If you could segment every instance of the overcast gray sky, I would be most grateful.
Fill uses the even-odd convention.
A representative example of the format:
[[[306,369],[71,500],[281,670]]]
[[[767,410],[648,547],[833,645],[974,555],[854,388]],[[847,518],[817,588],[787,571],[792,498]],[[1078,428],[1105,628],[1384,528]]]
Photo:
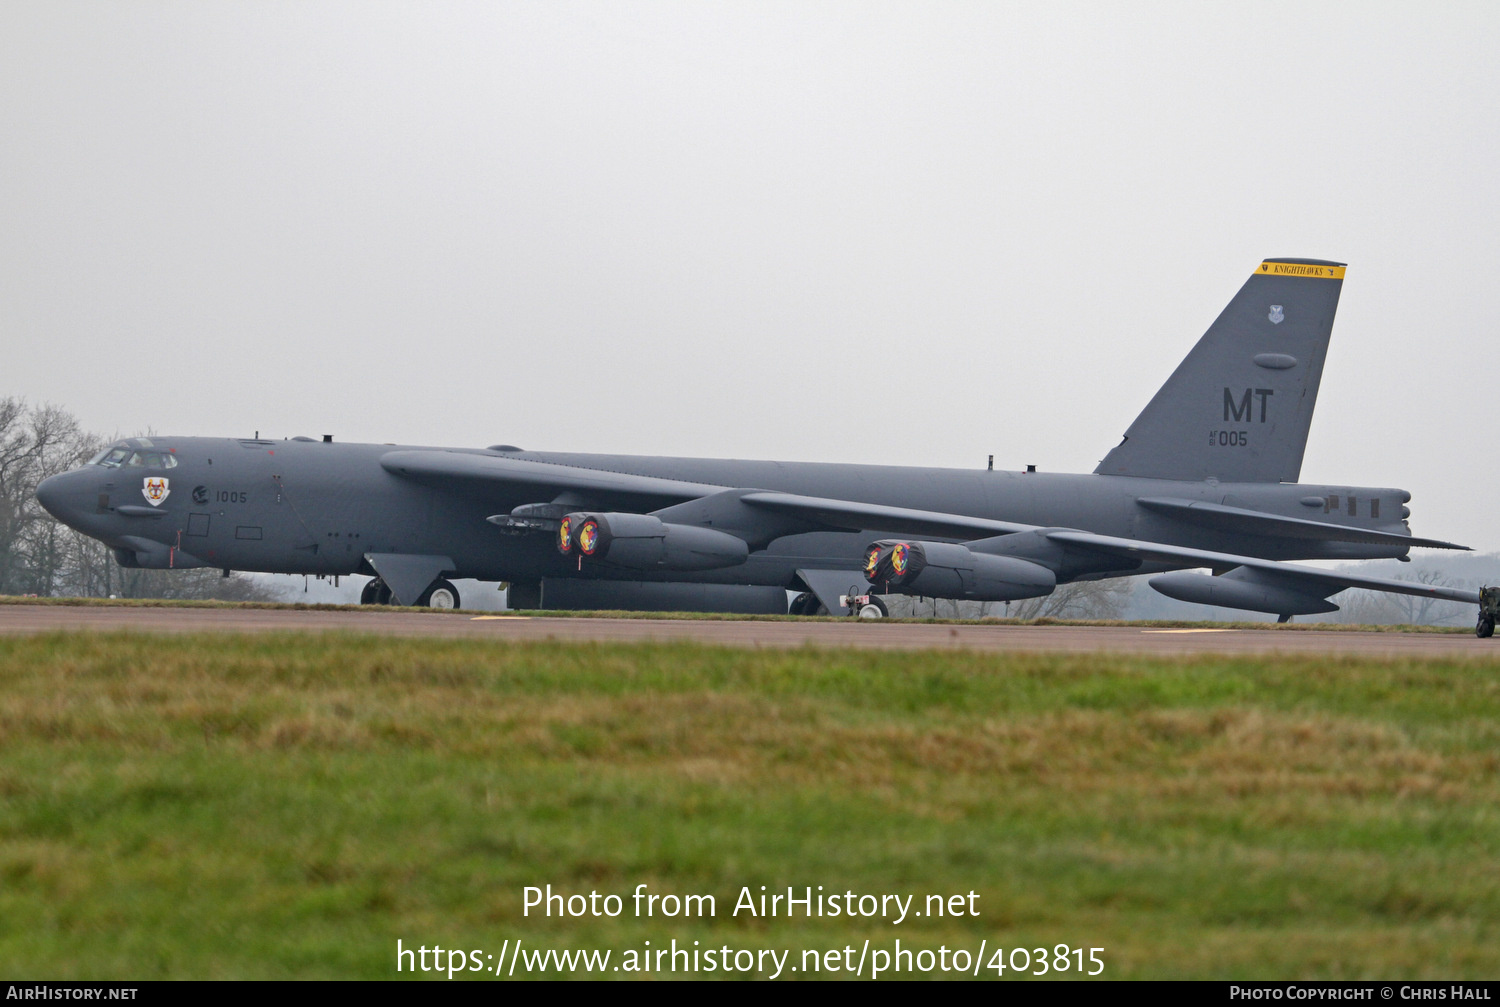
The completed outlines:
[[[1302,479],[1410,488],[1415,531],[1494,550],[1500,241],[1496,191],[1500,130],[1500,4],[1333,4],[305,3],[81,3],[4,0],[0,15],[0,392],[65,406],[98,431],[277,436],[332,433],[345,440],[958,466],[1091,470],[1263,257],[1301,255],[1350,263]]]

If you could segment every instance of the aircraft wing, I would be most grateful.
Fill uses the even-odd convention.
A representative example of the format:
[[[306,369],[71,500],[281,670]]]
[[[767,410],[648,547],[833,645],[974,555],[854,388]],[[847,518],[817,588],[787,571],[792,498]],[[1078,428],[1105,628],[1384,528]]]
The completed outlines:
[[[786,493],[757,491],[745,494],[740,499],[748,506],[804,519],[833,529],[856,531],[880,531],[898,534],[923,534],[962,539],[982,538],[1037,530],[1038,526],[948,513]]]
[[[421,483],[480,493],[498,493],[507,497],[533,495],[536,500],[550,500],[561,494],[571,492],[586,500],[654,509],[722,492],[730,487],[702,484],[466,451],[424,450],[395,450],[381,456],[380,465],[394,475]]]
[[[1036,526],[940,512],[778,492],[751,490],[623,473],[534,460],[502,457],[477,452],[404,449],[382,454],[380,465],[394,475],[425,484],[478,493],[498,493],[507,497],[532,495],[536,500],[550,500],[565,492],[599,504],[616,502],[633,510],[649,511],[734,491],[732,495],[754,509],[799,520],[831,530],[878,531],[969,539],[1034,530]]]
[[[1059,544],[1131,558],[1189,567],[1208,567],[1220,571],[1241,567],[1268,573],[1285,582],[1293,582],[1308,593],[1324,597],[1347,588],[1355,588],[1479,604],[1479,593],[1475,591],[1421,584],[1416,582],[1355,575],[1292,563],[1068,530],[1046,532],[1046,538]]]
[[[638,511],[660,509],[710,497],[733,497],[748,508],[834,530],[883,532],[968,540],[1044,530],[1039,526],[949,513],[771,491],[740,489],[464,451],[398,450],[383,454],[380,464],[394,475],[427,484],[475,492],[550,499],[570,493],[587,500],[617,502]],[[1064,547],[1187,568],[1208,567],[1220,572],[1242,567],[1268,574],[1307,593],[1325,597],[1350,587],[1478,604],[1478,592],[1392,579],[1360,576],[1281,561],[1095,534],[1083,530],[1044,529],[1046,538]],[[1304,535],[1324,539],[1331,529],[1341,541],[1395,541],[1414,546],[1465,548],[1453,544],[1308,521],[1219,506],[1203,507],[1188,501],[1152,500],[1143,505],[1177,514],[1185,511],[1226,528],[1249,532],[1248,521],[1260,533]]]

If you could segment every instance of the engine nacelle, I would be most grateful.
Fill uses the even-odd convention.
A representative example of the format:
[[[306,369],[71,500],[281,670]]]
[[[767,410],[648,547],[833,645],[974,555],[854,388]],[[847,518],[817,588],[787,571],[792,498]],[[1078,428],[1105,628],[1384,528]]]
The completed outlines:
[[[1318,614],[1338,611],[1338,606],[1322,597],[1298,590],[1283,579],[1241,566],[1221,577],[1185,572],[1166,573],[1151,578],[1148,582],[1153,589],[1166,596],[1180,601],[1282,615]]]
[[[558,535],[558,549],[565,555],[576,553],[581,557],[635,570],[690,571],[718,569],[744,564],[750,550],[745,540],[712,529],[666,523],[651,515],[620,513],[579,513],[567,514],[561,520]]]
[[[887,592],[950,599],[985,601],[1011,601],[1051,594],[1056,585],[1055,573],[1045,567],[1021,559],[977,553],[959,544],[886,540],[871,544],[866,553],[865,576],[876,588]]]

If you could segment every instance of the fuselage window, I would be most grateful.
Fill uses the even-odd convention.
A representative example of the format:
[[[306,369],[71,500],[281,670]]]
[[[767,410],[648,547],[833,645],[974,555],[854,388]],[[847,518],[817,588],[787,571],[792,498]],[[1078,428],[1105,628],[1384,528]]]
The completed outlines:
[[[1380,515],[1380,500],[1377,498],[1372,498],[1369,502],[1370,518],[1379,520]]]
[[[1357,501],[1355,497],[1349,496],[1347,504],[1347,510],[1348,516],[1356,516],[1357,512]]]
[[[1340,497],[1336,494],[1332,494],[1327,499],[1327,504],[1324,512],[1335,511],[1340,507]]]

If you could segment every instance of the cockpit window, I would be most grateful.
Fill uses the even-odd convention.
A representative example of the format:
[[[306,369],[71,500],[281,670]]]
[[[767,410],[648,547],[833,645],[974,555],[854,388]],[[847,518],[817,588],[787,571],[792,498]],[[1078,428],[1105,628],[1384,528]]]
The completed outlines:
[[[131,453],[129,458],[123,463],[128,467],[161,468],[172,468],[176,466],[176,459],[170,454],[154,451],[136,451]]]
[[[134,450],[122,447],[108,449],[91,462],[106,468],[132,467],[137,468],[170,469],[177,467],[177,460],[173,454],[167,452]]]
[[[133,467],[140,468],[169,469],[177,467],[177,459],[172,453],[163,451],[145,451],[123,446],[104,449],[89,462],[107,468]]]

